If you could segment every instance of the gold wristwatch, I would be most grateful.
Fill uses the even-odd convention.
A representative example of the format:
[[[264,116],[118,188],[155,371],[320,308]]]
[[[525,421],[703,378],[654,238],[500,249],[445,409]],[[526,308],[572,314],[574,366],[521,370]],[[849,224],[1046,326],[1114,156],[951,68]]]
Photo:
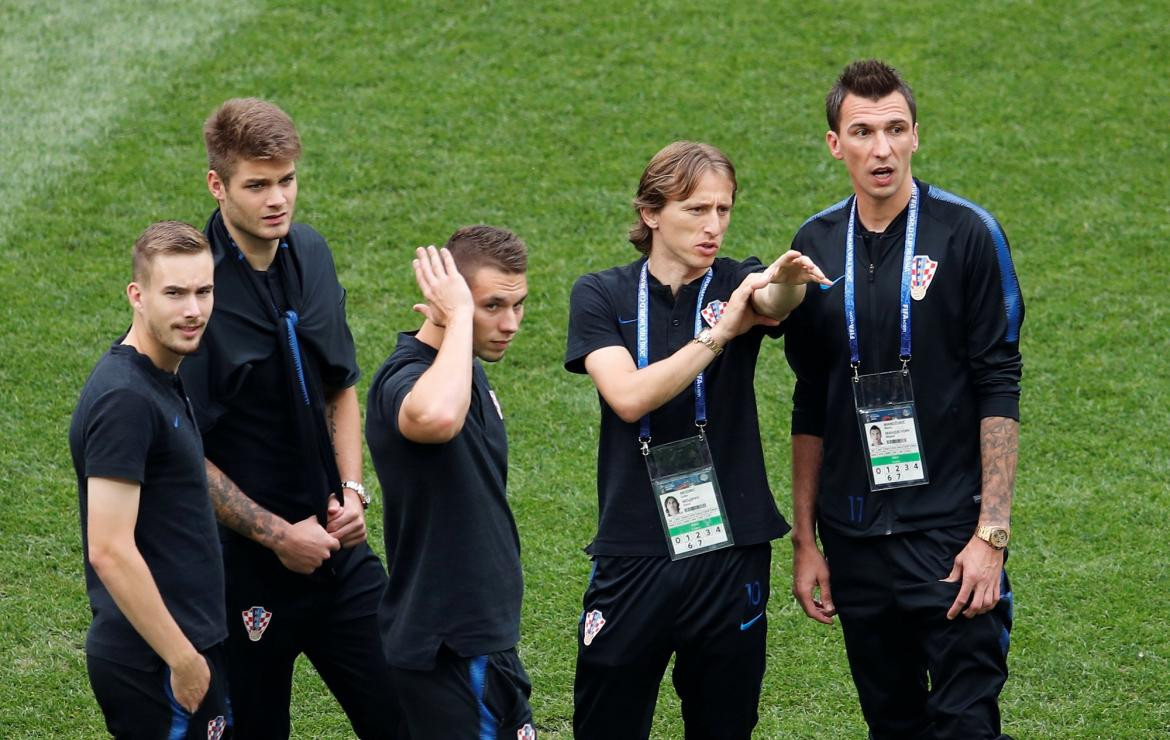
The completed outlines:
[[[977,537],[985,541],[993,548],[997,550],[1003,550],[1008,545],[1010,537],[1010,533],[1008,528],[996,525],[980,526],[975,533]]]
[[[713,338],[709,329],[704,329],[690,341],[701,344],[707,347],[717,356],[721,354],[724,349]]]

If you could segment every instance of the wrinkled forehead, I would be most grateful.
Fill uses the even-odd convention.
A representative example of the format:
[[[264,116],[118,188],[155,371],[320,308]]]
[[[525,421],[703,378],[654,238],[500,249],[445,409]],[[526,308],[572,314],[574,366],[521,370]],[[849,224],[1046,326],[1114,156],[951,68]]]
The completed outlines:
[[[667,203],[706,202],[716,202],[731,203],[734,195],[734,185],[728,173],[714,168],[710,168],[698,177],[690,193],[681,197],[669,199]]]
[[[847,128],[861,124],[876,125],[900,121],[910,125],[912,121],[912,114],[906,98],[899,92],[893,92],[876,100],[852,94],[847,95],[843,101],[839,120],[842,128]]]

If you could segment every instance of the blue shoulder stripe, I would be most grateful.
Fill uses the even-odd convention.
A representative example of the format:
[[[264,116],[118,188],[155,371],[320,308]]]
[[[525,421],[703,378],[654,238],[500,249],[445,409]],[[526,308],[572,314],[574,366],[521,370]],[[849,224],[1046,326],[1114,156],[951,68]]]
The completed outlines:
[[[988,229],[994,243],[1001,276],[1005,310],[1008,324],[1006,336],[1007,341],[1019,341],[1021,302],[1019,284],[1005,236],[999,224],[989,212],[977,205],[931,184],[928,195],[939,200],[968,208],[979,218]]]
[[[828,215],[847,206],[850,202],[853,196],[850,196],[810,217],[804,222],[802,224],[800,228],[802,228],[809,223]]]

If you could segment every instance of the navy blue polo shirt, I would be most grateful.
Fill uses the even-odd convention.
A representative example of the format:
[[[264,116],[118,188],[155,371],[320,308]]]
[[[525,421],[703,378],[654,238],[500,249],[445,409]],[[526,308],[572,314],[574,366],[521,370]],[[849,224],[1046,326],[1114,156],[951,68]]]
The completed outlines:
[[[458,436],[443,444],[421,444],[406,439],[397,428],[402,401],[437,357],[437,350],[418,340],[413,333],[400,333],[397,347],[374,377],[368,395],[366,437],[384,496],[384,531],[389,579],[378,614],[387,662],[401,668],[429,671],[442,644],[464,658],[507,650],[518,644],[523,585],[518,532],[506,497],[507,441],[502,412],[479,361],[474,359],[472,396],[464,424]]]
[[[766,476],[754,388],[754,372],[763,336],[779,336],[781,328],[756,327],[731,341],[705,369],[708,420],[706,434],[736,546],[760,544],[785,535],[790,529],[776,507]],[[638,444],[639,424],[623,422],[600,394],[601,422],[597,467],[599,522],[597,534],[587,550],[592,555],[668,555],[646,466]],[[565,367],[570,372],[585,373],[585,358],[592,352],[610,346],[624,347],[636,358],[638,282],[645,257],[629,264],[580,277],[572,288]],[[649,275],[649,362],[664,360],[693,339],[694,318],[702,277],[680,287],[678,295]],[[695,435],[695,395],[693,383],[677,396],[649,415],[653,446]],[[742,262],[718,258],[703,302],[726,301],[748,274],[764,270],[764,265],[754,256]]]
[[[88,477],[124,479],[138,482],[141,487],[134,538],[170,613],[195,648],[201,651],[226,639],[223,566],[214,515],[207,488],[202,441],[179,377],[156,367],[149,358],[128,345],[114,344],[95,366],[82,391],[72,418],[69,439],[78,485],[86,583],[93,616],[86,643],[87,654],[149,671],[161,665],[161,660],[125,618],[90,564],[88,553]]]

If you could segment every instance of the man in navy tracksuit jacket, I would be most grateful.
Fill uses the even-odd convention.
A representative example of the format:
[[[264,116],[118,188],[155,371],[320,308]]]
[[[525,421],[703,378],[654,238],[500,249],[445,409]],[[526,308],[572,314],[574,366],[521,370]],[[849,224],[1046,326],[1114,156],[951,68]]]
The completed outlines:
[[[913,95],[894,69],[874,60],[851,63],[828,96],[828,145],[833,156],[847,163],[855,194],[809,219],[796,234],[792,247],[814,260],[830,279],[842,277],[831,289],[809,291],[787,322],[786,354],[797,378],[793,406],[794,592],[808,616],[826,623],[840,615],[852,674],[872,737],[1000,737],[998,696],[1007,676],[1006,653],[1011,621],[1011,593],[1004,567],[1017,453],[1021,365],[1019,338],[1024,309],[1006,237],[994,218],[976,205],[912,177],[910,159],[918,144]],[[873,491],[867,467],[879,436],[859,423],[854,395],[855,377],[908,369],[927,482]],[[855,356],[851,350],[845,279],[847,242],[852,242]],[[905,336],[900,317],[908,309]]]

